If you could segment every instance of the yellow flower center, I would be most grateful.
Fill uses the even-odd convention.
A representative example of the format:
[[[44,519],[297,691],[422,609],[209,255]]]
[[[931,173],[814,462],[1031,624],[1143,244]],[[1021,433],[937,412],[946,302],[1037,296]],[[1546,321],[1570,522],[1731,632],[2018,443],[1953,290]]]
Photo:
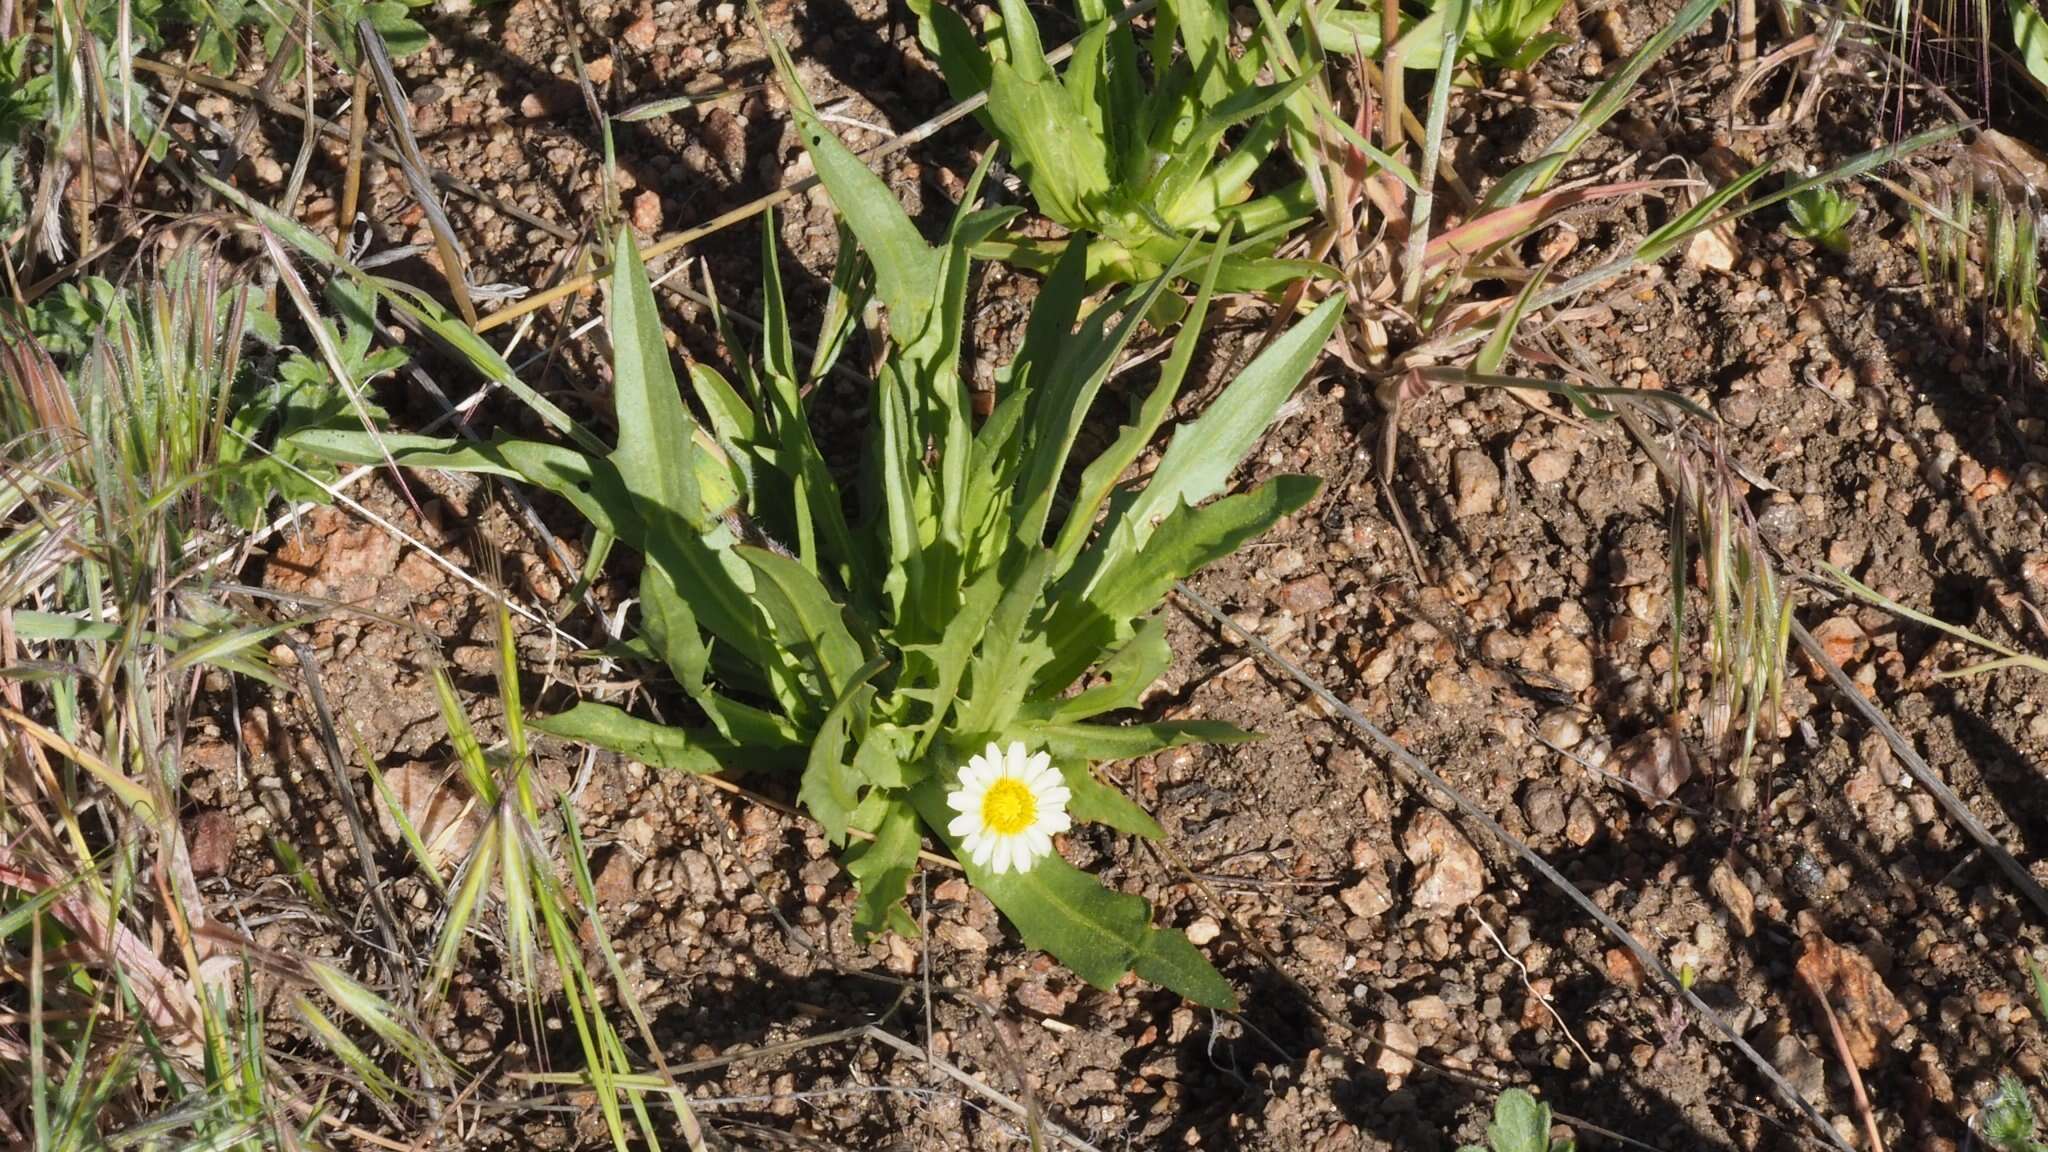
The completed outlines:
[[[984,796],[981,813],[984,824],[996,833],[1006,836],[1016,835],[1032,826],[1036,818],[1037,801],[1029,787],[1019,780],[1006,777],[997,780],[990,786]]]

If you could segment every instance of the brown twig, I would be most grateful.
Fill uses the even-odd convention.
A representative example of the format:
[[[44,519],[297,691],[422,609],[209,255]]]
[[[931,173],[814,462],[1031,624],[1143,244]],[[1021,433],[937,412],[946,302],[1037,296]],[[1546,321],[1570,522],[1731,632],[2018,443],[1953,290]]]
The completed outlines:
[[[368,122],[368,102],[370,79],[368,69],[359,65],[354,77],[347,142],[348,151],[336,227],[336,251],[346,253],[353,224],[357,215]]]
[[[1884,1152],[1884,1145],[1875,1122],[1873,1112],[1856,1063],[1825,991],[1808,972],[1802,970],[1800,974],[1803,982],[1818,1004],[1826,1021],[1850,1083],[1854,1099],[1872,1152]]]

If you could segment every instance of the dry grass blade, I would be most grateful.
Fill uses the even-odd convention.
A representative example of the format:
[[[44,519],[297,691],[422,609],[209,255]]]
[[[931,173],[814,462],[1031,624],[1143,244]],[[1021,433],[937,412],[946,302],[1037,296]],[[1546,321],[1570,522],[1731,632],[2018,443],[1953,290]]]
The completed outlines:
[[[336,250],[344,252],[348,250],[350,233],[357,215],[368,121],[368,98],[370,78],[367,70],[359,68],[354,77],[347,141],[348,149],[340,207],[336,222]],[[394,114],[394,118],[404,115],[402,111]],[[407,167],[401,159],[401,168]],[[312,73],[308,70],[309,84]]]
[[[1175,591],[1218,627],[1232,634],[1368,737],[1390,760],[1423,778],[1462,812],[1536,871],[1546,881],[1594,920],[1609,936],[1628,949],[1642,968],[1660,981],[1766,1078],[1784,1103],[1800,1115],[1827,1145],[1844,1152],[1856,1151],[1780,1072],[1719,1014],[1665,966],[1662,960],[1539,854],[1451,784],[1435,770],[1260,637],[1242,627],[1183,582],[1176,582]]]
[[[1837,1016],[1824,987],[1802,968],[1800,977],[1823,1014],[1851,1087],[1869,1146],[1874,1152],[1884,1152],[1885,1147],[1876,1124],[1873,1111],[1849,1043],[1840,1026]]]
[[[861,1034],[914,1059],[926,1061],[950,1079],[1018,1119],[1030,1121],[1032,1108],[998,1091],[955,1065],[931,1055],[927,1050],[893,1035],[878,1026],[868,1025]],[[1038,1133],[1049,1135],[1060,1144],[1077,1152],[1102,1152],[1096,1146],[1051,1121],[1041,1119],[1033,1133],[1032,1147],[1039,1147]]]
[[[378,87],[380,100],[399,152],[399,166],[433,236],[440,269],[463,321],[475,329],[478,321],[467,281],[467,259],[457,236],[434,191],[427,164],[422,157],[410,121],[410,104],[396,77],[381,36],[367,18],[358,22],[358,30],[364,49],[364,60]],[[344,243],[353,220],[345,219],[341,223]]]
[[[1792,635],[1804,652],[1825,672],[1843,700],[1855,710],[1883,737],[1898,761],[1921,786],[1927,789],[1955,822],[1989,855],[2036,908],[2048,915],[2048,892],[1984,826],[1955,792],[1942,781],[1912,745],[1865,695],[1845,671],[1829,657],[1827,650],[1804,626],[1793,620]]]

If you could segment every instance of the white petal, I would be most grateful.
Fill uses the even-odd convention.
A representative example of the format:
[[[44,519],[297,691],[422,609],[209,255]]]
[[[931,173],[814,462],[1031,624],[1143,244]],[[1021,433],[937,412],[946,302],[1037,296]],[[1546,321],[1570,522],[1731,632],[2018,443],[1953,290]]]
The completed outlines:
[[[974,813],[964,812],[959,815],[955,816],[948,826],[948,831],[951,836],[964,838],[972,836],[979,830],[980,822]]]
[[[1006,764],[1007,758],[1006,751],[993,742],[987,745],[983,754],[989,766],[999,774]]]
[[[1064,808],[1071,800],[1072,793],[1065,785],[1056,785],[1038,792],[1036,797],[1042,807]]]
[[[987,867],[998,846],[998,840],[995,836],[981,838],[979,845],[973,850],[972,859],[977,866]]]
[[[1027,759],[1027,751],[1022,741],[1012,741],[1007,751],[1009,774],[1015,776],[1022,776],[1026,775]]]
[[[1026,763],[1027,767],[1035,774],[1043,773],[1050,768],[1051,759],[1048,753],[1041,751],[1030,756]]]
[[[947,795],[947,805],[957,812],[966,813],[973,812],[979,808],[979,798],[974,790],[967,787],[962,787],[954,790]]]
[[[1040,827],[1031,829],[1029,833],[1031,851],[1037,856],[1043,857],[1051,854],[1053,850],[1051,835],[1044,828]]]
[[[1068,831],[1071,827],[1071,818],[1063,811],[1046,814],[1038,821],[1036,828],[1047,834],[1054,834]]]

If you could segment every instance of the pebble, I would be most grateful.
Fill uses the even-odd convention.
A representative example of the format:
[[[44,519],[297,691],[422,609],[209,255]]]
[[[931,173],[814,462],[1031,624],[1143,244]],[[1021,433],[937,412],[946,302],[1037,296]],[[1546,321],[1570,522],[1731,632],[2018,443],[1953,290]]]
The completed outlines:
[[[1732,866],[1725,860],[1716,864],[1709,880],[1709,890],[1727,911],[1741,936],[1748,937],[1754,933],[1754,895]]]
[[[1452,462],[1454,493],[1454,513],[1459,519],[1491,512],[1500,493],[1501,481],[1499,469],[1487,455],[1477,450],[1467,449],[1455,453]]]
[[[1375,1060],[1375,1068],[1389,1078],[1389,1088],[1394,1087],[1396,1081],[1412,1072],[1414,1065],[1412,1056],[1419,1052],[1419,1043],[1412,1029],[1402,1022],[1389,1020],[1382,1025],[1380,1040],[1381,1048]]]
[[[1339,900],[1354,916],[1369,918],[1381,916],[1392,907],[1392,899],[1385,883],[1379,877],[1369,875],[1356,884],[1342,890],[1339,894]]]
[[[1320,968],[1334,969],[1341,965],[1344,958],[1344,948],[1335,941],[1317,935],[1305,935],[1292,942],[1295,953],[1308,963]]]
[[[1221,934],[1221,926],[1214,916],[1204,914],[1186,928],[1186,934],[1190,942],[1198,946],[1205,946],[1214,941]]]
[[[1527,467],[1530,478],[1538,484],[1550,484],[1562,481],[1570,472],[1572,465],[1572,456],[1568,453],[1554,449],[1546,449],[1535,454],[1528,460]]]
[[[1567,823],[1564,793],[1557,786],[1546,784],[1534,784],[1526,790],[1523,800],[1524,815],[1533,831],[1540,835],[1551,836],[1565,830]]]
[[[1478,853],[1447,816],[1433,808],[1423,808],[1409,823],[1403,834],[1403,851],[1410,863],[1416,866],[1415,883],[1410,898],[1418,910],[1451,910],[1464,906],[1483,892],[1485,877],[1483,864]]]
[[[1786,1078],[1805,1100],[1818,1107],[1827,1103],[1825,1064],[1807,1048],[1796,1035],[1787,1032],[1780,1034],[1771,1049],[1772,1063]]]
[[[969,926],[943,920],[937,927],[935,934],[941,942],[959,951],[974,953],[986,952],[990,946],[988,939],[979,931]]]
[[[1543,739],[1558,748],[1568,750],[1576,747],[1583,737],[1582,715],[1576,708],[1558,708],[1547,713],[1539,719],[1537,729]]]
[[[1585,847],[1597,836],[1599,828],[1597,817],[1592,807],[1584,798],[1574,798],[1570,806],[1566,825],[1564,830],[1566,839],[1576,847]]]
[[[1615,752],[1620,774],[1643,792],[1659,800],[1670,799],[1693,774],[1692,758],[1682,739],[1667,728],[1659,727],[1644,733],[1625,744]]]
[[[1308,617],[1336,602],[1330,579],[1325,574],[1317,573],[1288,583],[1279,591],[1278,600],[1281,606],[1298,617]]]
[[[659,231],[664,221],[660,194],[652,189],[640,191],[633,199],[629,211],[631,226],[640,233],[651,235]]]
[[[1868,653],[1870,646],[1869,636],[1857,622],[1847,615],[1838,615],[1830,618],[1815,627],[1812,634],[1834,664],[1845,669],[1850,668]]]

